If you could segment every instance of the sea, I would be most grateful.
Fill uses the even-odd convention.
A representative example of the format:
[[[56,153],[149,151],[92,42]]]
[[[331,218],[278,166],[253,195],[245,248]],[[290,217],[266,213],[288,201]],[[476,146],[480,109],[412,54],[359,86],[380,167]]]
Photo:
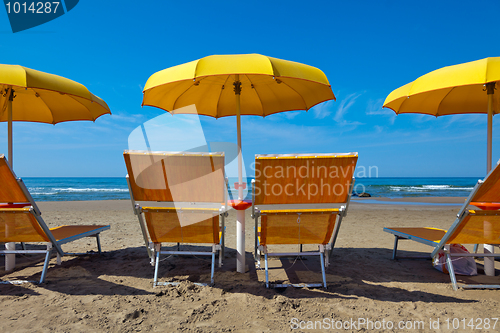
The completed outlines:
[[[112,178],[101,178],[31,177],[27,177],[22,179],[36,201],[77,201],[100,200],[130,200],[126,179],[122,177]],[[467,197],[480,177],[474,177],[456,178],[447,177],[443,178],[356,178],[354,193],[367,193],[374,197],[400,198],[409,197]],[[238,182],[236,178],[229,178],[229,197],[237,199],[237,191],[234,187],[234,183]],[[247,178],[246,199],[251,199],[251,178]]]

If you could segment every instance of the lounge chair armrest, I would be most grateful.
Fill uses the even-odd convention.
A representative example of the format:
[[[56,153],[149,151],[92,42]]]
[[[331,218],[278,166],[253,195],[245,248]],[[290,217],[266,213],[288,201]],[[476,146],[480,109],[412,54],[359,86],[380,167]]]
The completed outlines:
[[[347,211],[346,206],[341,206],[339,209],[339,215],[343,216],[344,218],[347,215]]]
[[[251,218],[255,219],[256,218],[260,217],[260,209],[258,207],[254,207],[254,208],[251,213]]]
[[[219,215],[223,216],[224,217],[228,217],[228,215],[229,215],[227,210],[225,206],[221,206],[221,208],[219,210]]]

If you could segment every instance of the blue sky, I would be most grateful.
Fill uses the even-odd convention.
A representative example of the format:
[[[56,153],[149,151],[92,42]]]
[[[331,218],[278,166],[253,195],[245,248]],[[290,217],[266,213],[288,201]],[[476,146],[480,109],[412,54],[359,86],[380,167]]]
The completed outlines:
[[[71,11],[55,20],[23,32],[12,34],[5,10],[0,9],[0,35],[1,63],[16,64],[67,77],[83,84],[108,103],[113,114],[100,117],[96,122],[76,122],[53,125],[25,123],[14,123],[14,169],[19,176],[122,176],[126,174],[122,153],[129,145],[128,136],[141,124],[163,114],[162,110],[149,107],[141,108],[142,90],[149,76],[159,70],[213,54],[257,53],[307,64],[320,68],[328,77],[337,100],[322,104],[307,112],[290,112],[264,117],[242,117],[243,150],[247,171],[255,154],[278,153],[298,153],[359,152],[358,166],[376,166],[380,177],[468,176],[484,177],[486,169],[486,115],[468,115],[436,117],[421,115],[395,115],[393,111],[381,107],[384,99],[392,90],[438,68],[493,56],[500,56],[500,46],[496,39],[500,2],[482,0],[474,1],[271,1],[105,1],[83,0]],[[202,116],[201,123],[208,141],[236,142],[236,119],[232,117],[217,120]],[[500,159],[500,119],[496,116],[493,128],[493,161]],[[0,153],[7,154],[7,125],[0,123]]]

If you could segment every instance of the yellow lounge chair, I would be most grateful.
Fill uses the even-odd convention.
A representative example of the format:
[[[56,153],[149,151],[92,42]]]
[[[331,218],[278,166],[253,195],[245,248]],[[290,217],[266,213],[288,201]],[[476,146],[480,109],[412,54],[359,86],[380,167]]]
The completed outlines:
[[[256,155],[255,166],[255,179],[253,183],[252,214],[255,221],[255,253],[257,266],[260,266],[261,252],[265,257],[266,287],[269,288],[268,256],[297,256],[316,255],[320,256],[323,284],[276,284],[272,287],[285,287],[289,286],[302,287],[326,287],[325,266],[329,265],[329,253],[335,244],[342,218],[346,216],[354,181],[353,175],[358,156],[356,152],[346,154],[264,155]],[[282,245],[284,244],[297,244],[300,248],[300,252],[286,253],[270,253],[268,245]],[[302,244],[318,244],[318,252],[302,252]],[[257,223],[260,217],[260,227]]]
[[[45,278],[53,247],[57,253],[57,264],[61,264],[61,257],[65,255],[78,255],[75,253],[66,253],[62,250],[61,245],[84,237],[95,237],[97,241],[98,251],[100,255],[101,249],[99,235],[102,231],[108,230],[111,226],[89,225],[81,225],[61,226],[53,228],[49,228],[42,219],[40,211],[21,178],[17,178],[6,159],[4,155],[0,155],[0,242],[20,242],[24,243],[35,242],[42,242],[47,244],[47,250],[0,250],[0,254],[31,254],[42,253],[46,255],[41,277],[39,283],[43,283]]]
[[[224,153],[178,153],[139,151],[125,150],[124,157],[128,172],[127,178],[134,212],[138,217],[151,264],[155,266],[154,279],[154,286],[161,285],[171,285],[177,283],[158,282],[158,271],[160,259],[160,255],[193,255],[197,256],[212,255],[211,278],[211,285],[214,281],[215,254],[219,252],[219,268],[222,262],[224,243],[224,219],[226,212],[227,189],[224,174]],[[179,243],[200,243],[211,244],[212,248],[211,252],[179,251]],[[162,243],[178,243],[178,251],[167,251],[161,250]],[[219,215],[222,221],[222,228],[219,227]]]
[[[500,254],[490,253],[472,253],[466,254],[460,253],[450,253],[450,244],[491,244],[496,245],[500,243],[500,203],[500,165],[497,165],[487,176],[484,180],[479,180],[464,204],[458,212],[456,220],[447,231],[442,229],[427,227],[407,228],[384,228],[383,230],[394,235],[395,239],[392,259],[396,259],[429,258],[429,256],[423,257],[403,257],[397,255],[398,240],[411,240],[434,247],[430,257],[431,259],[441,250],[443,250],[446,258],[446,264],[454,290],[457,290],[457,282],[452,263],[452,257],[463,257],[467,256],[478,257],[500,257]],[[462,288],[500,288],[500,285],[463,285]],[[469,209],[470,205],[487,208],[487,210],[475,209]]]

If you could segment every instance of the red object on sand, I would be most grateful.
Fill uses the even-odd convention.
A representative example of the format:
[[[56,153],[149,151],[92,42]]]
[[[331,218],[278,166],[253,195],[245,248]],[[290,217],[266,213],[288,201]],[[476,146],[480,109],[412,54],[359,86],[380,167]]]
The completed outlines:
[[[481,202],[471,202],[470,204],[479,208],[483,210],[499,210],[500,208],[500,203]]]
[[[245,210],[249,208],[252,204],[251,200],[228,200],[228,204],[237,210]]]
[[[21,208],[32,205],[29,203],[2,203],[1,205],[0,203],[0,208]]]

